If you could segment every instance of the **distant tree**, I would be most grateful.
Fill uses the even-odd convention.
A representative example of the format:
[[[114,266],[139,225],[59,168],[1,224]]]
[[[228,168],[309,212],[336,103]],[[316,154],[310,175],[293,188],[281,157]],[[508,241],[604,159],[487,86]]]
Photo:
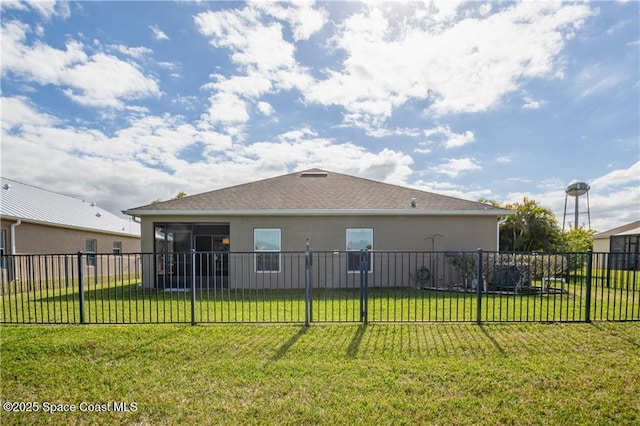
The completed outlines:
[[[187,196],[187,195],[184,191],[180,191],[177,195],[172,198],[171,200],[175,200],[183,198]],[[156,204],[161,202],[163,201],[159,198],[157,199],[152,201],[150,204]]]
[[[545,252],[558,250],[561,242],[561,232],[554,214],[551,210],[538,204],[536,201],[525,197],[522,203],[505,204],[503,207],[515,211],[515,214],[509,216],[505,223],[502,224],[500,230],[500,244],[501,250],[510,251],[540,251]]]
[[[561,234],[561,251],[572,252],[585,252],[593,248],[593,236],[596,231],[584,229],[583,226],[566,231]]]

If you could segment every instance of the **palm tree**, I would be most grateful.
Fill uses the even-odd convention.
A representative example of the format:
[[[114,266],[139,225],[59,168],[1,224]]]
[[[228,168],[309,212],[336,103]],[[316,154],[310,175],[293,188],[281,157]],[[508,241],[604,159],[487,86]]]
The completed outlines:
[[[561,237],[561,232],[554,214],[551,210],[538,204],[536,201],[525,197],[522,203],[517,202],[513,204],[504,206],[517,212],[510,216],[502,226],[500,232],[501,248],[508,251],[555,251],[558,247]]]

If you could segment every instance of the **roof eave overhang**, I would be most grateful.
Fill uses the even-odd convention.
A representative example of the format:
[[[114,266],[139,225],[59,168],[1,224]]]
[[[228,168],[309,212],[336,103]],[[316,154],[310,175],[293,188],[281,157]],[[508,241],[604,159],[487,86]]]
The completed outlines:
[[[36,225],[47,226],[66,229],[96,233],[100,234],[111,235],[135,238],[141,238],[141,234],[139,233],[123,231],[118,231],[105,229],[82,227],[69,224],[64,224],[31,219],[23,218],[12,216],[2,215],[0,218],[6,220],[16,221],[21,220],[23,224],[28,223]]]
[[[403,210],[383,209],[265,209],[263,210],[124,210],[123,213],[128,215],[141,217],[168,216],[482,216],[499,217],[514,214],[514,212],[509,210],[428,210],[405,209]]]

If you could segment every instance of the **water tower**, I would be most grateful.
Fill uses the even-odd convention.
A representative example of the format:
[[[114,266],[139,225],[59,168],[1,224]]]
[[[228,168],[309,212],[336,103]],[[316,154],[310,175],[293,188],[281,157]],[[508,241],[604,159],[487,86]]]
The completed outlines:
[[[565,222],[567,213],[567,200],[569,196],[574,197],[574,228],[579,228],[579,197],[580,197],[586,194],[587,203],[588,226],[590,230],[590,215],[589,196],[588,191],[590,190],[590,186],[586,183],[577,181],[568,185],[565,191],[565,201],[563,221],[563,225],[562,229],[564,233],[565,226]]]

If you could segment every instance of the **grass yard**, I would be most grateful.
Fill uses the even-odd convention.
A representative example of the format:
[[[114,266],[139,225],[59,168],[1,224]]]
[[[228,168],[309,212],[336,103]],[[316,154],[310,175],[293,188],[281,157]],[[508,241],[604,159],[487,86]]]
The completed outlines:
[[[175,325],[1,326],[1,402],[38,402],[39,412],[1,412],[1,424],[269,424],[560,424],[627,425],[640,424],[640,322],[577,324],[491,324],[481,325],[453,323],[423,324],[315,324],[307,329],[298,325]],[[73,404],[77,409],[108,408],[106,412],[43,413],[44,404]],[[124,407],[125,402],[131,411],[113,411]]]

